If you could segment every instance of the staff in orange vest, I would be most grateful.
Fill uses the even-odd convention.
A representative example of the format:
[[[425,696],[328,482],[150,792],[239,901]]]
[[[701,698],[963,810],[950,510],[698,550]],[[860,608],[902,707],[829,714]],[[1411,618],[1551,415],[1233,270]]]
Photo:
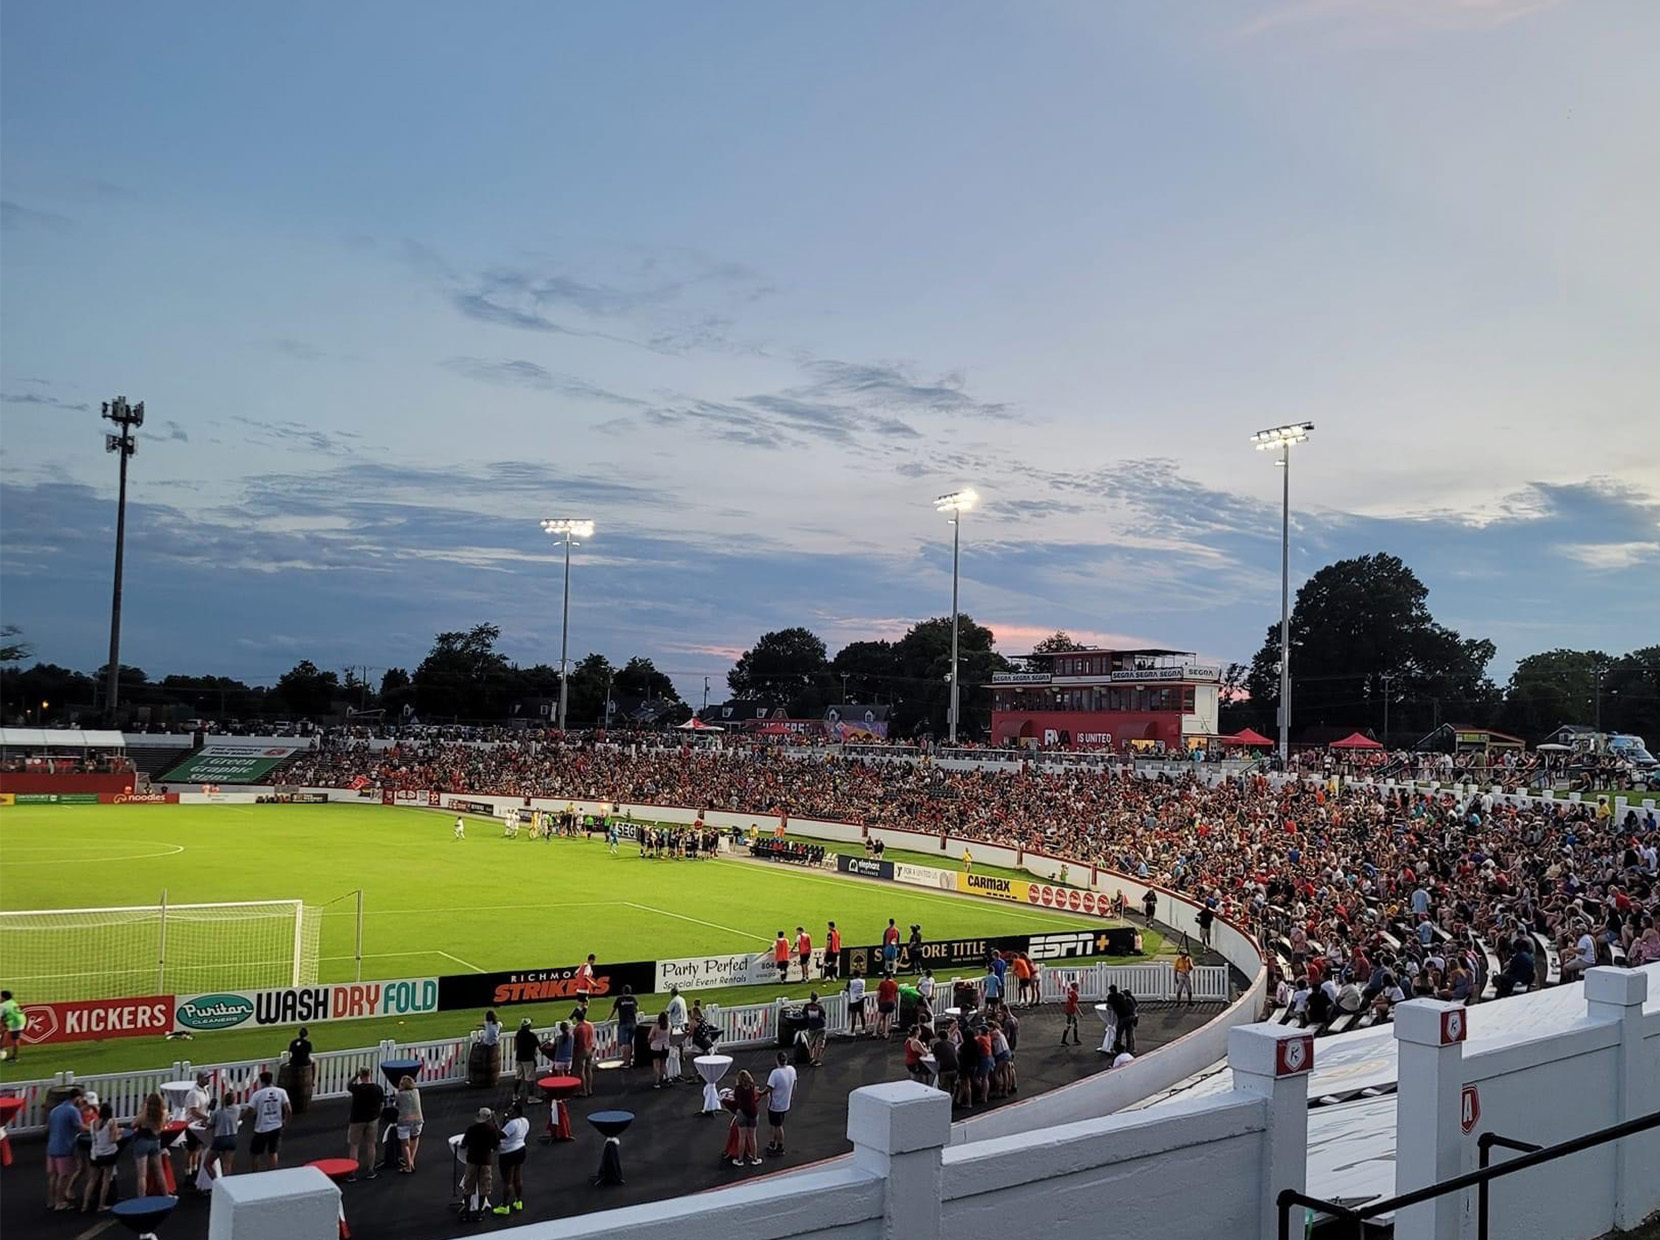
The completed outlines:
[[[786,982],[789,963],[790,944],[780,928],[773,946],[775,964],[778,971],[780,984]]]

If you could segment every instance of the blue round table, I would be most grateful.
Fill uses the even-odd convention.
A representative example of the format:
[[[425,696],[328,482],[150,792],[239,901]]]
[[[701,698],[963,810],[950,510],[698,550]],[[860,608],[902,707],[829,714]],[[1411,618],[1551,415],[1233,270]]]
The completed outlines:
[[[116,1220],[140,1237],[152,1237],[178,1204],[178,1198],[174,1196],[146,1196],[116,1202],[111,1211]]]
[[[423,1064],[421,1060],[415,1059],[382,1060],[380,1068],[390,1087],[395,1091],[401,1078],[406,1075],[418,1080]]]
[[[624,1181],[620,1156],[620,1136],[633,1123],[635,1116],[633,1112],[617,1110],[593,1112],[586,1119],[605,1139],[599,1168],[592,1182],[594,1186],[621,1185]]]

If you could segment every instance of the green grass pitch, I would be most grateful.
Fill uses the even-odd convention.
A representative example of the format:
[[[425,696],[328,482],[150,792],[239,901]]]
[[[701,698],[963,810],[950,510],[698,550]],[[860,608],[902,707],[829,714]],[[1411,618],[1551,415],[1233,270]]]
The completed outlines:
[[[326,909],[321,936],[321,981],[350,980],[354,975],[355,901],[341,898],[361,887],[365,893],[363,978],[378,979],[574,964],[593,951],[604,962],[766,950],[778,929],[806,925],[821,948],[827,920],[836,920],[848,945],[876,942],[888,918],[921,923],[928,939],[1069,928],[1090,919],[784,866],[720,859],[693,862],[641,859],[628,841],[612,857],[601,840],[503,840],[499,823],[470,817],[466,841],[451,839],[452,813],[374,805],[282,806],[8,806],[0,823],[0,909],[155,905],[164,887],[172,903],[298,898]],[[20,1064],[6,1064],[3,1080],[33,1079],[63,1070],[89,1073],[275,1055],[292,1033],[270,1029],[197,1035],[190,1043],[138,1038],[26,1048]],[[458,1034],[473,1026],[476,1014],[444,1014],[322,1023],[311,1030],[318,1050],[372,1045],[384,1038],[415,1040]],[[698,992],[707,1002],[750,1003],[806,994],[800,984]],[[514,1007],[539,1023],[568,1014],[569,1003]],[[890,858],[949,867],[940,857],[890,854]],[[1148,935],[1147,951],[1159,951],[1158,937]]]

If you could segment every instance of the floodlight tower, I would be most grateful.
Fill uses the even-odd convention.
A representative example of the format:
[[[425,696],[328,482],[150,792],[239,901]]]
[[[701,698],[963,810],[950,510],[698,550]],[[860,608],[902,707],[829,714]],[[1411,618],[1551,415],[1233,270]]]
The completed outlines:
[[[979,496],[971,488],[936,497],[935,506],[938,511],[949,513],[953,531],[950,701],[948,719],[948,742],[953,745],[957,743],[960,694],[958,669],[959,657],[959,578],[960,530],[962,515],[976,505]]]
[[[127,493],[128,461],[136,452],[135,430],[143,425],[145,404],[129,405],[125,397],[120,396],[103,403],[101,416],[117,425],[118,433],[105,433],[106,451],[119,454],[119,483],[109,655],[107,674],[106,717],[111,728],[118,725],[117,715],[119,684],[119,653],[124,557],[125,510]]]
[[[1283,469],[1282,532],[1282,598],[1278,735],[1278,749],[1282,764],[1288,763],[1289,754],[1290,689],[1289,650],[1289,469],[1292,446],[1307,441],[1314,427],[1312,421],[1259,431],[1251,437],[1257,449],[1266,451],[1279,450],[1281,454],[1276,464]]]
[[[557,727],[562,733],[565,729],[568,698],[568,630],[570,591],[570,554],[572,546],[582,545],[577,540],[589,538],[594,534],[595,526],[592,520],[561,518],[542,520],[541,526],[545,533],[562,537],[564,547],[564,576],[560,676]]]

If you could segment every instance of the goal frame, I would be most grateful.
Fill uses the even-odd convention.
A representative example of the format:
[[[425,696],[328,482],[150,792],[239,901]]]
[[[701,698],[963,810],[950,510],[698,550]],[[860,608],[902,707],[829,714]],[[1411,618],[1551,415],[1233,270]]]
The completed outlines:
[[[109,914],[154,914],[157,918],[157,947],[156,974],[158,991],[166,991],[167,953],[167,922],[170,914],[218,909],[259,910],[288,910],[292,920],[291,964],[287,987],[301,986],[304,957],[306,902],[301,898],[236,901],[176,903],[169,901],[165,891],[158,903],[117,906],[88,906],[68,908],[43,908],[20,910],[0,910],[0,931],[12,918]]]

